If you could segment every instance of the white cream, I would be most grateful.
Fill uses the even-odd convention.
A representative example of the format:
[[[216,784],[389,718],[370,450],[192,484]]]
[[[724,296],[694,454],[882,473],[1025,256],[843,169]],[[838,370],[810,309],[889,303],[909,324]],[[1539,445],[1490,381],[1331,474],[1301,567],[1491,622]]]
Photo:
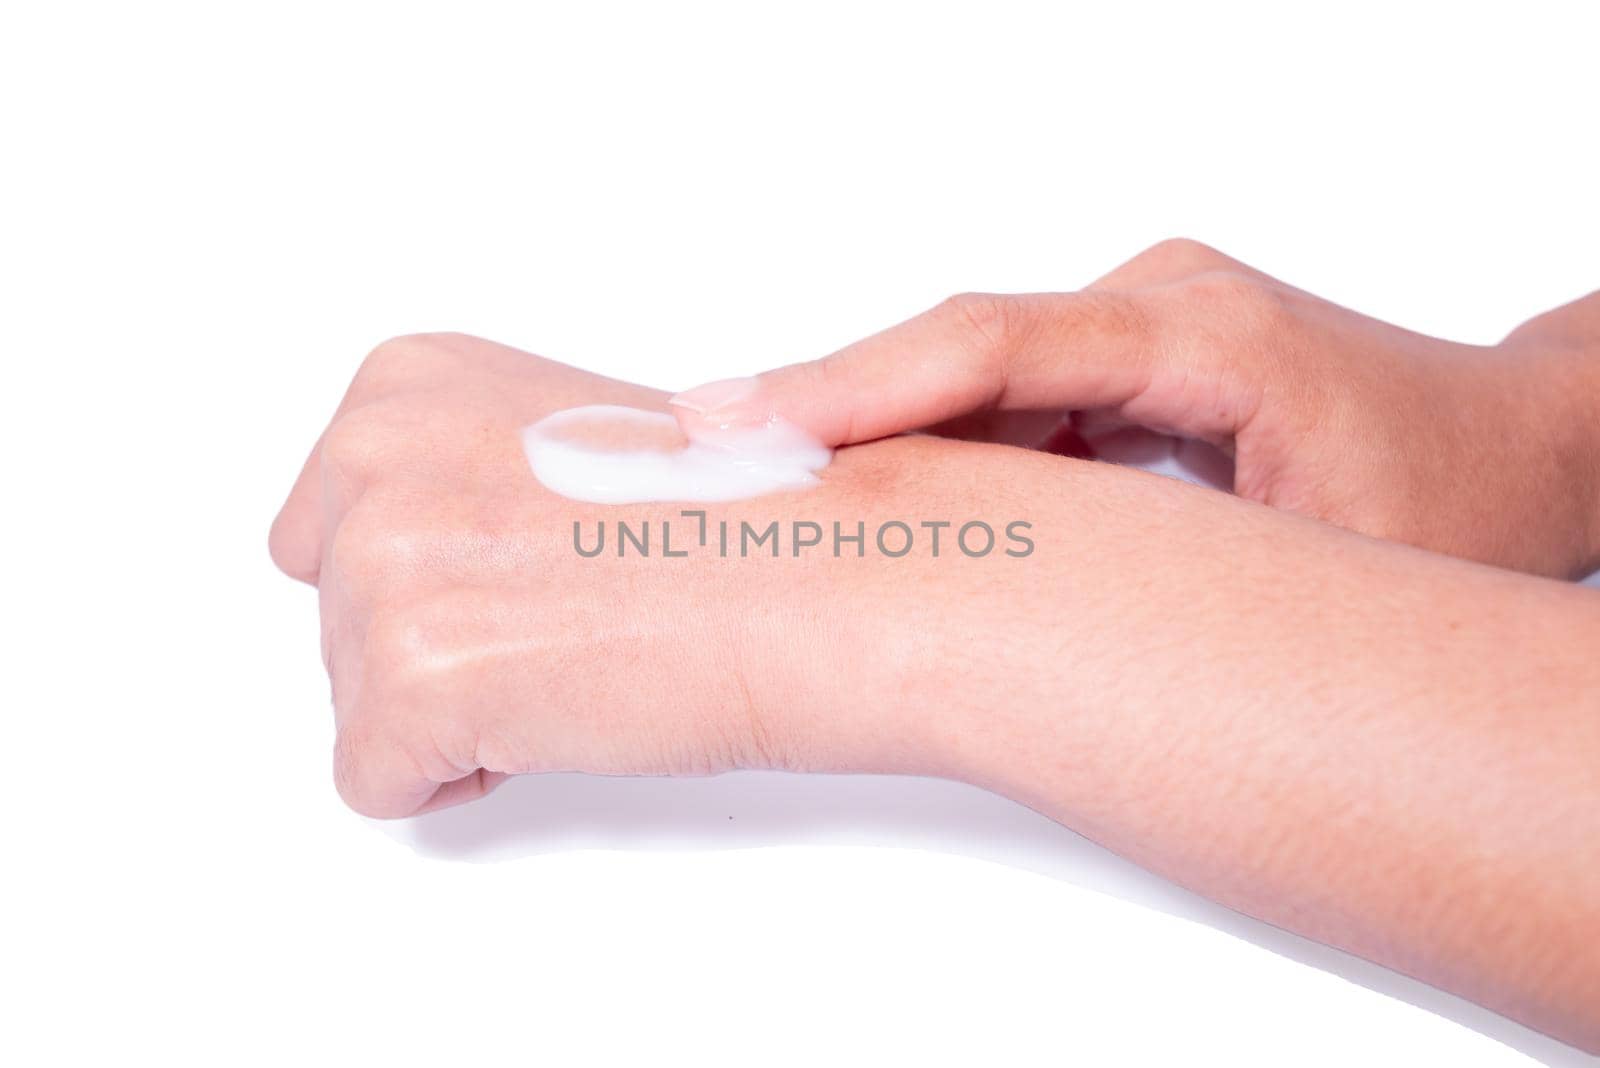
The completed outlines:
[[[560,410],[522,430],[523,447],[535,477],[549,490],[567,498],[603,504],[674,501],[730,501],[818,483],[817,472],[829,464],[832,452],[798,428],[775,418],[756,428],[716,430],[714,439],[694,440],[664,448],[610,447],[581,440],[580,430],[638,431],[640,436],[680,439],[677,421],[669,414],[613,405],[598,405]]]

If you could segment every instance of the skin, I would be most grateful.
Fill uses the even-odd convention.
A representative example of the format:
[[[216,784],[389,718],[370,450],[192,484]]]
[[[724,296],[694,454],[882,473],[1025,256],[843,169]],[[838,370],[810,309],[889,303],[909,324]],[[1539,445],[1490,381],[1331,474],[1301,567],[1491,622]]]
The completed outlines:
[[[921,540],[910,555],[770,555],[578,556],[571,525],[680,519],[674,506],[592,506],[552,496],[530,476],[517,432],[553,409],[600,402],[661,409],[666,396],[457,334],[389,341],[367,359],[274,525],[270,547],[283,570],[318,586],[337,728],[335,784],[357,812],[393,818],[473,799],[509,774],[561,770],[622,774],[706,774],[734,768],[914,773],[963,779],[1020,800],[1152,869],[1234,908],[1405,971],[1592,1051],[1600,1039],[1600,599],[1592,591],[1378,540],[1243,499],[1131,470],[983,442],[905,435],[842,450],[815,489],[706,508],[709,522],[865,521],[1030,521],[1031,555],[967,557],[946,542],[936,559]]]

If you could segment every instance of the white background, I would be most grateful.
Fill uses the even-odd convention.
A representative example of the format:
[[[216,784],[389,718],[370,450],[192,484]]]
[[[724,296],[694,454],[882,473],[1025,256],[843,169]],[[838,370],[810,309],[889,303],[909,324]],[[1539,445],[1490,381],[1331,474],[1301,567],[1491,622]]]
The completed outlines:
[[[681,783],[560,777],[515,782],[483,804],[402,825],[372,825],[342,809],[329,782],[330,727],[311,593],[273,573],[264,548],[268,521],[359,359],[384,336],[431,328],[475,332],[612,375],[669,387],[825,352],[960,290],[1072,289],[1164,235],[1191,235],[1327,297],[1428,332],[1480,343],[1600,283],[1597,21],[1593,4],[1264,6],[728,5],[279,4],[7,4],[0,18],[0,311],[4,324],[6,845],[0,1057],[13,1065],[152,1057],[177,1065],[348,1058],[354,1063],[522,1062],[1480,1064],[1585,1063],[1565,1047],[1397,976],[1244,920],[1148,877],[1023,809],[950,783],[744,776]]]

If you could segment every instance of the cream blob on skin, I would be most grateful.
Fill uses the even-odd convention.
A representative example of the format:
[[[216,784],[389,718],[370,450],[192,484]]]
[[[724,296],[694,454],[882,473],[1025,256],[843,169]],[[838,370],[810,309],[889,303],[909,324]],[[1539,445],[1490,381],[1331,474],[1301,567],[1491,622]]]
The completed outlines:
[[[716,430],[713,438],[685,440],[673,415],[614,405],[596,405],[559,410],[522,430],[523,447],[535,477],[549,490],[568,498],[602,504],[678,501],[718,502],[742,499],[819,483],[816,473],[828,465],[833,452],[799,429],[775,417],[759,427]]]

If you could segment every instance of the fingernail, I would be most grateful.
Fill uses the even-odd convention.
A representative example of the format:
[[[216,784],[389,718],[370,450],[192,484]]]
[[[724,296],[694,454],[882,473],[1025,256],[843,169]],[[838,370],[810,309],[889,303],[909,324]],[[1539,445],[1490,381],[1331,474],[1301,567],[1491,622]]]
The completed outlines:
[[[757,379],[753,377],[742,377],[711,382],[674,395],[668,399],[668,404],[704,416],[710,416],[749,399],[756,391]]]

